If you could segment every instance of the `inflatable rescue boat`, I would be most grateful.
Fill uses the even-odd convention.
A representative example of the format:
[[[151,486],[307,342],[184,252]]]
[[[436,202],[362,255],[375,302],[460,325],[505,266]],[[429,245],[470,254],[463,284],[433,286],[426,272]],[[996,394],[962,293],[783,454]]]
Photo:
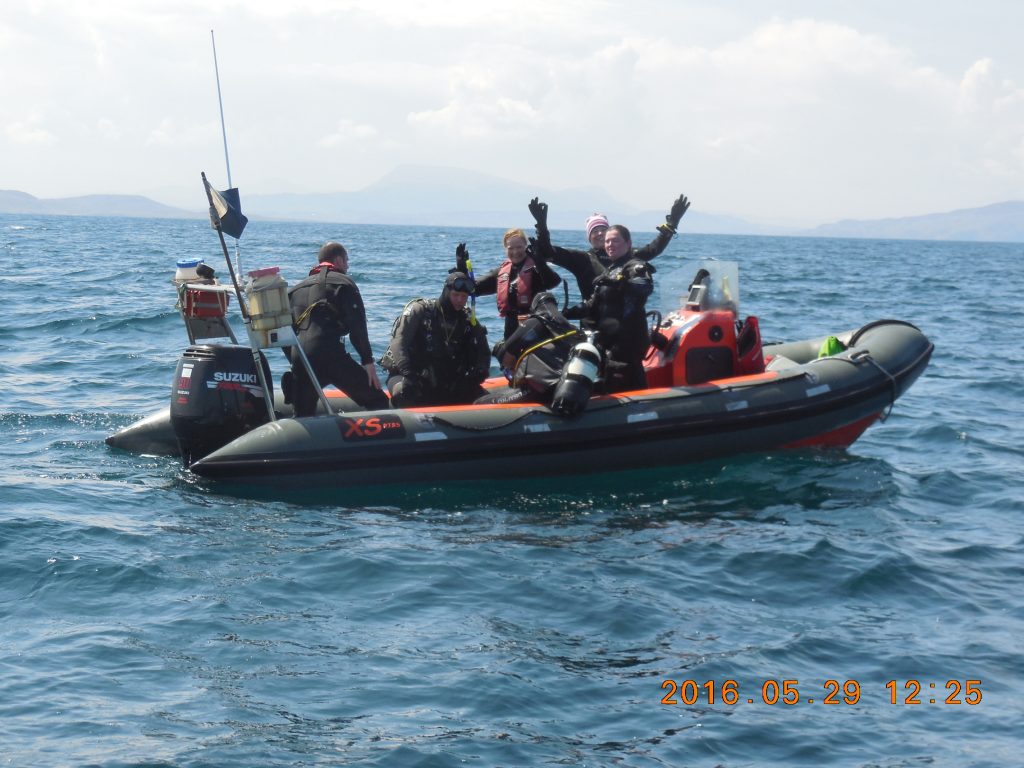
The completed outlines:
[[[873,423],[885,418],[893,405],[926,368],[934,346],[918,328],[901,320],[878,320],[857,329],[792,343],[762,344],[756,317],[738,318],[738,273],[729,262],[709,262],[702,269],[681,309],[654,322],[647,368],[648,389],[592,397],[580,415],[568,419],[537,403],[498,404],[360,411],[341,392],[322,392],[321,414],[297,420],[269,386],[269,369],[257,350],[295,340],[284,327],[279,342],[273,330],[248,328],[252,345],[197,343],[217,333],[226,303],[217,296],[227,288],[179,280],[180,306],[193,344],[182,354],[171,389],[171,406],[108,438],[110,446],[143,453],[180,455],[190,471],[202,477],[259,486],[295,482],[305,488],[423,482],[578,474],[680,464],[752,452],[811,447],[838,448],[850,445]]]

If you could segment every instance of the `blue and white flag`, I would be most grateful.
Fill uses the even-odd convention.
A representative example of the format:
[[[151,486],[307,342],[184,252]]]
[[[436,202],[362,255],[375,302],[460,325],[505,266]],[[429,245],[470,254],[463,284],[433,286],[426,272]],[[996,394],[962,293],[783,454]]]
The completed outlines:
[[[237,188],[232,188],[222,191],[216,190],[203,178],[213,204],[211,211],[211,224],[214,229],[220,229],[223,233],[239,239],[249,219],[241,213],[239,193]]]

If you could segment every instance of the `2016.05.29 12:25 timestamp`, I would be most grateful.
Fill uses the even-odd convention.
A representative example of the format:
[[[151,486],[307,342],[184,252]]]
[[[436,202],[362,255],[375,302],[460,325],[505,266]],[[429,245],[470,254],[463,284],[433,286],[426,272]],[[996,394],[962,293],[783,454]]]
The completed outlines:
[[[800,703],[834,705],[856,705],[861,701],[862,687],[859,681],[830,679],[819,686],[804,687],[802,692],[798,679],[766,679],[743,690],[735,679],[698,681],[690,679],[680,680],[665,679],[660,686],[664,692],[660,703],[667,705],[724,704],[729,706],[742,703],[782,704],[790,706]],[[982,701],[981,681],[972,679],[958,680],[946,680],[942,683],[922,683],[914,679],[904,681],[890,680],[883,685],[888,691],[888,700],[890,704],[918,705],[922,704],[977,705]]]

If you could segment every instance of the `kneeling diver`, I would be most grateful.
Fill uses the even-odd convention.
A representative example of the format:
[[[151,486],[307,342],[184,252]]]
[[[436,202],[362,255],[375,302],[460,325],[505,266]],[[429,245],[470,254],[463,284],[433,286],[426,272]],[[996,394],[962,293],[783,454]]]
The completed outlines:
[[[536,296],[531,306],[531,314],[510,338],[495,346],[494,353],[503,369],[510,372],[512,385],[478,399],[476,403],[509,403],[534,402],[548,405],[556,414],[567,417],[577,416],[585,409],[593,389],[601,362],[601,355],[585,333],[571,324],[558,310],[556,300],[550,292],[542,292]]]
[[[576,342],[583,340],[584,335],[559,312],[555,297],[547,291],[537,294],[533,299],[528,317],[506,340],[495,345],[492,353],[510,379],[511,386],[496,390],[477,400],[476,403],[507,403],[530,402],[550,404],[562,370]]]

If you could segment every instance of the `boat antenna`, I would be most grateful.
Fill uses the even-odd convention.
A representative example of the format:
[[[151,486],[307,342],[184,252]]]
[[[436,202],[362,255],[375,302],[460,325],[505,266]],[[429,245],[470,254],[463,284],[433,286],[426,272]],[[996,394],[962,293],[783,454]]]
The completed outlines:
[[[219,109],[222,132],[226,170],[227,174],[228,188],[233,188],[231,174],[229,156],[221,88],[220,81],[214,32],[211,28],[211,40]],[[234,242],[236,273],[241,274],[240,252],[238,242],[238,238],[234,238]]]

